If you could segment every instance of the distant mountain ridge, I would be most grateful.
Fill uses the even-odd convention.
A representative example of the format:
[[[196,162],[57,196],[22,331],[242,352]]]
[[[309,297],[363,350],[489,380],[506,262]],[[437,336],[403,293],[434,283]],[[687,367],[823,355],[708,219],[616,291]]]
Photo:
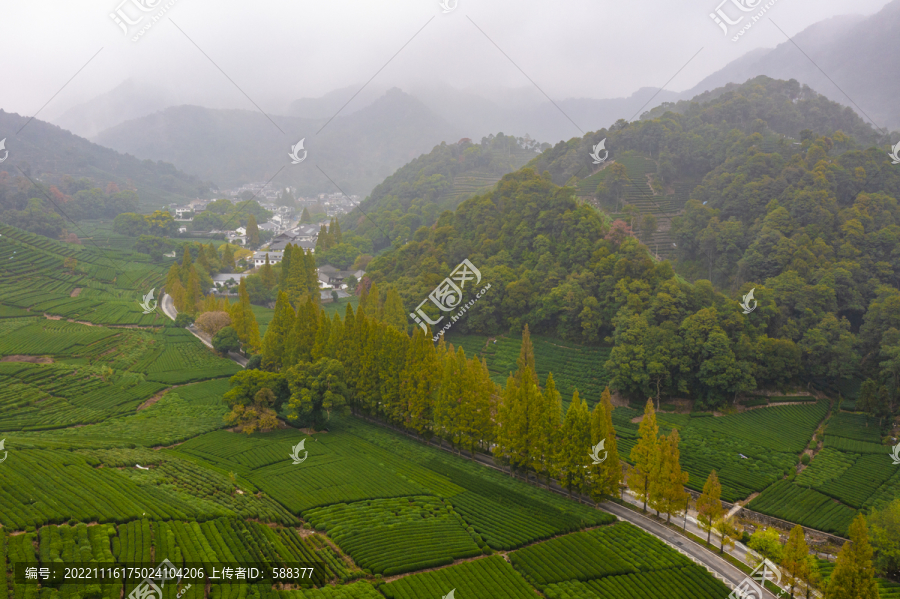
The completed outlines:
[[[53,185],[62,177],[67,175],[77,179],[84,177],[93,180],[96,186],[103,188],[112,181],[122,189],[135,189],[145,207],[157,206],[175,201],[181,202],[208,193],[211,184],[177,169],[171,164],[140,159],[96,144],[47,122],[4,111],[0,108],[0,139],[4,139],[8,157],[0,166],[0,171],[6,171],[12,176],[21,176],[20,171],[46,184]]]
[[[896,99],[900,93],[900,81],[896,76],[900,71],[900,57],[892,50],[900,25],[900,0],[894,0],[872,16],[851,15],[836,17],[816,23],[793,37],[793,43],[788,40],[772,49],[757,49],[737,59],[680,95],[680,99],[690,99],[706,91],[722,87],[728,83],[741,83],[761,75],[784,80],[795,79],[835,102],[852,108],[866,120],[873,119],[876,126],[900,131],[900,110],[897,110]]]
[[[171,95],[163,90],[129,78],[113,89],[90,100],[69,109],[58,117],[47,119],[55,124],[80,136],[91,139],[101,131],[127,120],[137,118],[163,109],[173,103]]]
[[[97,143],[142,157],[157,157],[176,164],[180,168],[216,182],[221,187],[229,187],[252,181],[266,181],[273,177],[272,186],[296,186],[300,194],[307,195],[335,189],[335,183],[346,194],[365,194],[399,167],[443,141],[457,141],[462,134],[413,97],[395,88],[370,105],[348,115],[339,115],[329,122],[327,118],[312,119],[269,114],[275,125],[261,112],[245,110],[217,110],[194,106],[179,106],[126,122],[101,132],[96,138]],[[290,148],[302,138],[309,157],[300,164],[291,164]]]

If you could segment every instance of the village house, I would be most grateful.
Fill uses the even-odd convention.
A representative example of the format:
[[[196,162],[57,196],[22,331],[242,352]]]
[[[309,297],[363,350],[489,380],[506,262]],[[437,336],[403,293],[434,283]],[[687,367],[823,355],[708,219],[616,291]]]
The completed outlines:
[[[255,252],[252,258],[253,263],[255,267],[263,266],[265,263],[267,254],[270,265],[271,264],[276,264],[281,262],[283,258],[283,251],[275,250],[267,250],[263,251],[259,251]]]
[[[346,279],[353,275],[358,281],[365,275],[365,271],[360,269],[355,271],[347,270],[342,271],[331,265],[325,265],[317,269],[320,286],[327,288],[336,288],[340,289]]]

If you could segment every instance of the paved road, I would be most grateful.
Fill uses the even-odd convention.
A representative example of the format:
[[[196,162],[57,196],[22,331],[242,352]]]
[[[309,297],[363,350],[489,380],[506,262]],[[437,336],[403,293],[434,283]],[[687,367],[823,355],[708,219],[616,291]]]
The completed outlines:
[[[171,297],[164,293],[160,301],[160,306],[166,316],[175,321],[178,312]],[[199,330],[193,324],[186,328],[193,335],[209,348],[213,349],[209,335]],[[243,367],[246,367],[249,359],[235,352],[229,352],[228,357]]]
[[[686,555],[694,561],[704,567],[715,576],[733,588],[747,577],[745,573],[724,559],[693,541],[652,520],[625,507],[611,502],[603,502],[598,507],[613,514],[622,520],[628,521],[665,542],[676,550]],[[775,599],[775,595],[766,590],[763,596],[767,599]]]
[[[671,546],[705,568],[732,589],[747,577],[745,573],[715,553],[686,537],[649,518],[620,505],[610,502],[603,502],[597,507],[637,526]],[[475,461],[483,465],[505,473],[493,463],[492,456],[476,452]],[[423,442],[422,439],[396,428],[363,416],[364,420],[392,429]],[[705,534],[696,527],[696,523],[691,524],[693,519],[689,513],[687,530],[693,533],[692,527],[696,529],[696,535],[705,538]],[[735,550],[740,546],[739,553],[728,552],[747,563],[741,556],[746,557],[747,548],[737,543]],[[563,495],[569,494],[554,481],[550,482],[550,490]],[[442,441],[441,448],[451,453],[457,453],[454,449]],[[766,590],[762,599],[776,599],[775,595]],[[626,494],[627,500],[640,506],[636,499]],[[438,444],[428,444],[434,448]],[[469,456],[463,452],[464,458]],[[544,486],[543,480],[539,485]]]
[[[740,542],[735,542],[734,548],[726,549],[726,552],[741,561],[747,564],[752,564],[756,555],[754,551],[748,548]],[[707,538],[708,533],[700,528],[696,520],[697,512],[693,509],[689,509],[686,522],[686,531],[704,539]],[[629,503],[637,507],[643,507],[642,502],[635,497],[629,491],[624,494],[624,500]],[[683,517],[672,517],[672,523],[682,528],[685,522]],[[712,531],[711,542],[714,545],[718,544],[720,535],[716,531]]]

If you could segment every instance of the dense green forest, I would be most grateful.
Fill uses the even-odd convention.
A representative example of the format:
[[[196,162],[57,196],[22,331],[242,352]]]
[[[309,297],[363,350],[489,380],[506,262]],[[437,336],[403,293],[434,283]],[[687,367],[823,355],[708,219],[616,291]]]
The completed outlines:
[[[371,278],[396,285],[407,308],[414,308],[465,257],[478,267],[492,289],[454,327],[454,332],[491,334],[519,330],[526,323],[535,331],[586,343],[615,345],[608,363],[613,387],[633,396],[686,396],[713,407],[753,389],[794,384],[834,385],[863,373],[863,408],[879,415],[891,411],[900,387],[900,312],[890,309],[900,298],[891,258],[900,248],[894,224],[900,175],[883,151],[870,145],[887,141],[846,109],[795,83],[759,78],[682,110],[597,132],[556,145],[519,172],[504,177],[494,190],[463,202],[454,213],[444,212],[433,226],[417,229],[411,242],[377,257],[368,268]],[[611,161],[621,152],[640,152],[657,162],[661,183],[702,175],[682,216],[673,220],[673,231],[678,240],[678,259],[673,263],[656,261],[625,224],[580,200],[572,178],[592,176],[591,147],[606,137]],[[745,316],[737,299],[754,287],[759,308]],[[611,193],[608,185],[599,185],[597,196]]]
[[[528,162],[539,149],[550,147],[528,139],[509,136],[500,133],[482,139],[479,144],[464,140],[456,144],[442,143],[427,154],[423,154],[399,169],[379,184],[359,207],[344,218],[344,226],[371,240],[378,251],[393,242],[404,243],[419,227],[432,225],[443,211],[455,209],[463,200],[475,193],[491,187],[505,174],[516,170]]]

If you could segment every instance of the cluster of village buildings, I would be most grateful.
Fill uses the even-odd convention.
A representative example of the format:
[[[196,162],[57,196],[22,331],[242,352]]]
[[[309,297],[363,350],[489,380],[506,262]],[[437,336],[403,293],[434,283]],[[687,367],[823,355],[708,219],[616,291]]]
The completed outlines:
[[[229,193],[237,197],[244,191],[250,191],[255,194],[260,205],[274,215],[266,222],[258,224],[259,231],[270,231],[274,237],[247,260],[252,270],[263,265],[267,260],[274,265],[282,261],[285,248],[289,244],[314,252],[320,227],[332,218],[348,212],[360,202],[358,197],[339,194],[321,194],[316,198],[299,198],[296,207],[277,205],[272,202],[278,199],[277,191],[274,198],[258,187],[264,184],[248,184]],[[323,301],[332,301],[335,292],[339,298],[349,297],[349,281],[360,280],[365,273],[363,270],[343,271],[329,265],[324,265],[318,269],[319,283]],[[184,205],[169,207],[176,221],[185,224],[192,221],[195,216],[204,211],[212,200],[196,199]],[[213,276],[214,287],[211,292],[229,294],[234,292],[241,279],[253,273],[249,271],[242,273],[223,273]],[[321,222],[300,224],[299,217],[304,207],[316,205],[325,208],[327,218]],[[246,227],[241,226],[223,232],[216,230],[202,232],[209,235],[224,234],[229,243],[243,245],[247,244]],[[187,226],[181,226],[179,232],[187,232]]]

